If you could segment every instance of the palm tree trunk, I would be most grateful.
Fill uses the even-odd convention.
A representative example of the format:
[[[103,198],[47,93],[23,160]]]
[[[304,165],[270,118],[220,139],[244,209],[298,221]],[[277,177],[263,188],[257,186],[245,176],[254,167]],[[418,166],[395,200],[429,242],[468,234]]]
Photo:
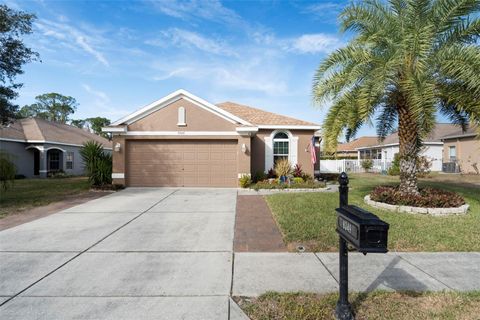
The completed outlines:
[[[418,144],[419,138],[417,125],[405,101],[400,101],[398,108],[398,112],[399,130],[398,129],[399,143],[400,169],[400,183],[399,192],[406,194],[418,194],[418,189],[416,171],[417,173],[416,162],[419,150]]]

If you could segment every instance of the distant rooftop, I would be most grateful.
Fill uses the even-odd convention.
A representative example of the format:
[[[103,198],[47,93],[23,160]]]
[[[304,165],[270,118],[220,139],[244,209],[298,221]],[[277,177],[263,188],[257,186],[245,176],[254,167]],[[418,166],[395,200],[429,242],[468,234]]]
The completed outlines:
[[[6,127],[0,127],[0,139],[19,140],[23,142],[40,143],[45,143],[52,142],[77,145],[83,145],[84,142],[93,140],[101,144],[106,148],[112,148],[112,142],[100,136],[82,129],[70,125],[58,123],[38,118],[25,118],[23,119],[15,120],[13,123]]]

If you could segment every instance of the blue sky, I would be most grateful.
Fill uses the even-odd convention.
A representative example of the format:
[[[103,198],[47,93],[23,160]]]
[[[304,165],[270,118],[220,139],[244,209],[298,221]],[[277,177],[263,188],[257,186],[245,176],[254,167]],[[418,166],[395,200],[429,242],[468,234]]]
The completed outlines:
[[[25,67],[25,74],[17,79],[25,84],[16,103],[22,105],[32,103],[36,95],[48,92],[56,92],[75,97],[80,104],[73,118],[103,116],[115,120],[179,88],[185,89],[211,102],[234,101],[321,124],[325,111],[312,105],[310,92],[313,74],[320,61],[330,52],[346,43],[347,37],[339,33],[336,18],[344,3],[339,2],[277,1],[249,1],[138,1],[134,2],[118,1],[10,1],[5,3],[14,8],[36,13],[35,33],[26,39],[27,44],[40,53],[42,62],[31,63]],[[372,134],[375,130],[367,126],[359,134]]]

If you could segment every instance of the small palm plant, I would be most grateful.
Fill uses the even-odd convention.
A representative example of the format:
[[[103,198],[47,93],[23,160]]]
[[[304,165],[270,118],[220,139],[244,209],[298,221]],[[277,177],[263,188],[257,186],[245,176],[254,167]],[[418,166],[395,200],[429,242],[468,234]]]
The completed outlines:
[[[275,164],[275,170],[276,174],[280,179],[283,182],[285,182],[287,177],[292,171],[292,166],[288,159],[279,159]]]
[[[89,178],[89,181],[92,186],[102,186],[107,184],[111,184],[112,180],[111,176],[112,174],[112,155],[103,151],[103,147],[100,143],[93,141],[87,141],[80,150],[80,154],[85,164],[85,170]]]
[[[312,91],[316,103],[333,102],[323,124],[324,142],[327,150],[334,150],[340,135],[345,131],[347,140],[363,125],[376,117],[378,135],[383,138],[398,126],[400,166],[400,191],[405,194],[418,194],[416,164],[422,140],[434,129],[437,112],[442,114],[465,129],[470,122],[480,124],[480,49],[478,43],[480,37],[479,0],[368,0],[361,2],[354,2],[345,8],[340,15],[341,30],[355,32],[351,41],[344,47],[329,55],[320,65],[315,74]]]

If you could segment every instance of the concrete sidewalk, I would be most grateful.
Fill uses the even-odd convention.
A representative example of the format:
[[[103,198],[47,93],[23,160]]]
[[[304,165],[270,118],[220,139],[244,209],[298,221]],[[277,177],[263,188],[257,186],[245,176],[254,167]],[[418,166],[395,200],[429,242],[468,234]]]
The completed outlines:
[[[480,290],[480,253],[403,253],[371,254],[349,253],[349,291],[372,291],[377,289],[395,291],[407,290],[418,291],[430,291],[453,290],[463,291]],[[338,291],[338,253],[235,253],[234,273],[232,294],[236,296],[257,296],[268,291],[289,292],[299,291],[321,293]]]

